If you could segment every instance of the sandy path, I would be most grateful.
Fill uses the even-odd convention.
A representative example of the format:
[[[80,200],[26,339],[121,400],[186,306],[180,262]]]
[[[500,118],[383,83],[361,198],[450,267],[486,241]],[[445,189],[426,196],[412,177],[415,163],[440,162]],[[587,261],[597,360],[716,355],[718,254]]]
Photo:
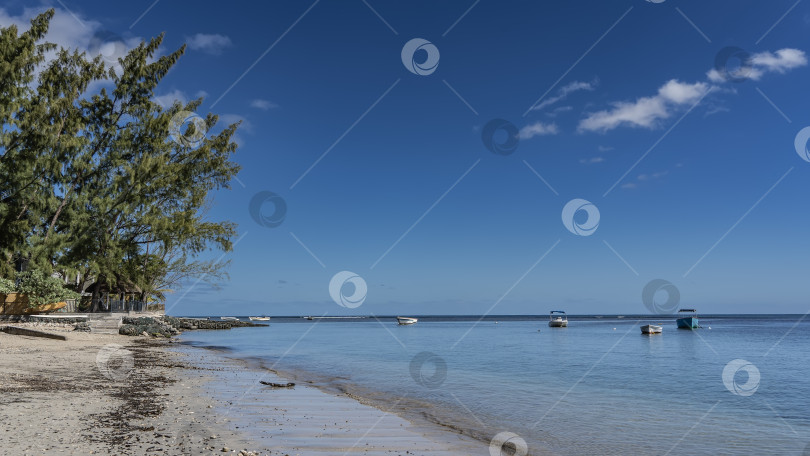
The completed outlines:
[[[94,454],[140,455],[145,454],[209,454],[224,447],[253,450],[251,442],[239,434],[216,426],[217,418],[210,399],[200,394],[202,382],[181,382],[189,374],[179,355],[165,351],[166,342],[140,338],[70,332],[66,341],[0,334],[0,446],[2,453],[11,455]]]

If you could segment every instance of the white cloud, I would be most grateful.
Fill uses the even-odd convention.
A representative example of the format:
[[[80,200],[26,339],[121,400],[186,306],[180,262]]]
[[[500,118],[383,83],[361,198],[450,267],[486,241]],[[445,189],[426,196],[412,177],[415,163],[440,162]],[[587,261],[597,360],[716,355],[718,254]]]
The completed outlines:
[[[657,172],[650,174],[641,174],[637,176],[637,179],[641,181],[645,181],[657,179],[667,175],[670,171],[660,171],[662,172]]]
[[[740,69],[739,77],[754,80],[760,80],[766,73],[773,72],[781,74],[793,69],[807,65],[807,58],[804,52],[798,49],[784,48],[772,53],[767,51],[751,55],[744,64],[748,65],[747,70]],[[726,76],[713,68],[706,73],[709,80],[716,83],[726,82]]]
[[[183,106],[193,98],[181,90],[176,89],[162,95],[157,95],[153,97],[153,101],[159,105],[164,109],[171,107],[175,101],[179,101]],[[194,95],[193,99],[200,98],[204,98],[208,96],[207,92],[203,90],[199,90]]]
[[[573,110],[573,106],[560,106],[547,113],[546,111],[545,115],[552,118],[557,117],[560,113],[572,111]]]
[[[588,114],[578,125],[578,131],[594,131],[605,132],[621,126],[639,127],[651,129],[659,126],[661,120],[666,119],[687,106],[696,104],[711,91],[726,92],[734,91],[704,82],[686,83],[672,79],[659,88],[658,93],[653,96],[639,98],[632,102],[613,102],[613,108]],[[807,65],[806,53],[797,49],[785,48],[772,53],[767,51],[751,55],[748,61],[749,68],[745,76],[757,81],[766,73],[773,72],[782,74],[792,69]],[[715,83],[726,82],[726,77],[714,68],[707,72],[708,82]],[[725,110],[725,108],[712,105],[709,114]]]
[[[278,107],[278,104],[272,102],[267,100],[259,99],[255,99],[251,101],[250,106],[259,109],[263,110],[267,110]]]
[[[548,98],[532,108],[531,110],[541,110],[548,106],[564,99],[570,94],[582,90],[593,91],[598,84],[598,79],[595,79],[591,82],[574,81],[560,88],[555,96]]]
[[[522,139],[529,139],[535,136],[554,135],[559,133],[558,126],[554,123],[549,124],[545,124],[542,122],[536,122],[536,123],[525,126],[519,130],[519,137]]]
[[[606,160],[602,157],[600,157],[596,156],[598,157],[594,157],[587,159],[581,159],[578,161],[582,164],[594,164],[603,162]]]
[[[713,68],[707,72],[707,76],[710,81],[716,83],[720,83],[725,82],[725,77],[718,71],[714,68]]]
[[[197,50],[214,55],[218,55],[222,53],[224,49],[232,45],[230,38],[226,36],[218,34],[208,34],[198,33],[190,37],[187,37],[187,43],[190,49]]]
[[[633,189],[638,187],[640,182],[645,182],[659,179],[669,174],[668,170],[647,174],[641,174],[636,177],[637,182],[626,182],[619,187],[626,189]],[[677,164],[676,167],[681,167],[681,164]]]
[[[716,103],[709,103],[705,112],[704,117],[708,117],[708,116],[722,112],[730,112],[730,109],[720,104]]]
[[[138,37],[125,38],[102,28],[102,23],[84,17],[79,13],[75,14],[55,7],[54,15],[49,24],[48,32],[45,36],[45,41],[57,44],[57,46],[86,52],[92,57],[100,54],[108,65],[114,67],[117,73],[121,74],[121,68],[117,62],[118,58],[123,57],[127,52],[141,43],[142,39]],[[17,26],[19,34],[30,29],[30,20],[47,10],[46,6],[31,8],[24,8],[20,16],[13,16],[4,9],[0,7],[0,25],[7,27],[13,24]],[[46,52],[46,62],[56,57],[56,50]]]
[[[175,101],[179,101],[179,102],[184,105],[189,101],[189,97],[182,91],[176,89],[163,95],[155,96],[152,100],[159,105],[164,109],[171,107]]]
[[[660,120],[668,118],[677,110],[687,105],[693,105],[712,89],[707,83],[699,82],[691,84],[685,83],[672,79],[660,87],[657,94],[653,96],[640,98],[633,102],[616,102],[612,109],[589,114],[586,118],[581,121],[578,127],[579,131],[598,131],[605,132],[624,125],[634,127],[653,128],[657,126]]]
[[[782,74],[789,70],[803,66],[807,64],[807,59],[804,52],[797,49],[786,48],[778,50],[775,54],[768,52],[757,53],[751,56],[751,62],[754,67],[766,71],[776,72]]]
[[[232,113],[227,113],[219,115],[218,121],[213,131],[219,132],[220,131],[235,123],[241,122],[241,123],[232,137],[232,141],[240,147],[246,145],[245,133],[251,134],[253,130],[253,124],[245,117],[241,115]]]
[[[610,146],[605,146],[599,145],[597,149],[598,149],[599,152],[605,152],[609,151],[614,150],[614,147]]]
[[[224,126],[225,126],[239,122],[241,122],[239,129],[239,131],[246,132],[252,132],[252,125],[244,116],[237,114],[223,114],[219,116],[219,123]]]

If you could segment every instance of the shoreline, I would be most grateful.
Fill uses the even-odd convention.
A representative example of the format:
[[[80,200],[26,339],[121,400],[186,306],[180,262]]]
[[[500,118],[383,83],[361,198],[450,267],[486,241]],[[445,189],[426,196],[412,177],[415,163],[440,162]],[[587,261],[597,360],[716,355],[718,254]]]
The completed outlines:
[[[282,378],[245,360],[235,359],[178,341],[80,332],[51,325],[36,328],[67,336],[66,341],[0,333],[0,419],[4,424],[0,444],[8,454],[110,454],[133,455],[158,454],[333,454],[338,453],[439,455],[487,453],[485,444],[447,429],[426,427],[345,394],[324,391],[306,383],[289,389],[257,388],[258,379]]]
[[[210,350],[237,363],[244,363],[245,368],[269,372],[285,381],[302,382],[308,387],[317,389],[327,395],[344,396],[364,405],[395,414],[407,421],[416,428],[421,429],[427,434],[434,434],[440,437],[445,433],[456,435],[461,439],[474,441],[484,446],[484,455],[492,438],[499,430],[487,427],[482,423],[472,419],[464,420],[456,414],[436,413],[436,409],[441,409],[441,404],[413,398],[402,397],[388,394],[379,390],[370,389],[351,382],[342,382],[336,377],[331,377],[304,369],[296,370],[287,370],[267,366],[268,360],[260,358],[243,358],[230,354],[231,350],[227,347],[194,345],[194,348]]]
[[[263,360],[233,356],[227,348],[180,343],[172,348],[190,354],[192,364],[236,366],[232,371],[217,369],[214,376],[227,375],[227,379],[221,377],[207,384],[208,392],[231,405],[224,410],[223,416],[235,416],[232,421],[257,438],[261,445],[275,451],[297,451],[291,454],[340,454],[357,452],[366,455],[400,454],[425,455],[488,454],[488,445],[448,426],[404,416],[395,404],[384,404],[322,385],[318,381],[306,380],[266,367]],[[274,388],[261,385],[259,381],[279,383],[295,382],[295,388]],[[277,413],[269,418],[261,411],[273,409]],[[267,431],[277,427],[281,432],[273,433]],[[216,380],[228,380],[217,385]]]

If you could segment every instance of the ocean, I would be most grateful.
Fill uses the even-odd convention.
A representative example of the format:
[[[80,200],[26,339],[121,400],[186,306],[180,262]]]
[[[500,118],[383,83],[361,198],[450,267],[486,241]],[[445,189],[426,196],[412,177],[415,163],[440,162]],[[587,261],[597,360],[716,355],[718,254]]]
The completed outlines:
[[[677,330],[674,316],[569,316],[568,328],[549,328],[546,316],[420,317],[416,325],[399,327],[393,317],[306,320],[299,317],[274,317],[265,328],[239,328],[228,331],[189,331],[180,336],[183,343],[225,349],[230,356],[260,361],[262,365],[298,382],[309,382],[322,389],[349,393],[415,421],[437,423],[489,443],[497,435],[506,436],[519,454],[539,455],[720,454],[810,454],[810,320],[798,315],[720,315],[700,317],[701,330]],[[642,336],[640,324],[662,323],[663,335]]]

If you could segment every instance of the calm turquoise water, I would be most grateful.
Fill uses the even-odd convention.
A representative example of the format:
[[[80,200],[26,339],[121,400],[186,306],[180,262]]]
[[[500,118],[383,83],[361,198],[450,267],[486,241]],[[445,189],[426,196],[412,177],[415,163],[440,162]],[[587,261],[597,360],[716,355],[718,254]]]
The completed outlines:
[[[515,433],[525,440],[531,454],[801,454],[810,441],[810,319],[797,323],[801,316],[702,317],[700,331],[677,330],[673,319],[627,318],[571,318],[569,328],[549,328],[544,319],[522,320],[497,317],[479,322],[455,318],[424,318],[415,326],[397,326],[392,318],[349,321],[313,321],[273,318],[268,328],[244,328],[227,331],[195,331],[183,333],[182,340],[193,344],[228,347],[235,356],[258,358],[268,367],[328,389],[350,391],[407,416],[439,422],[460,429],[486,442],[501,430]],[[640,324],[663,322],[663,335],[641,336]],[[724,382],[724,367],[737,359],[749,362],[742,370],[730,365]]]

